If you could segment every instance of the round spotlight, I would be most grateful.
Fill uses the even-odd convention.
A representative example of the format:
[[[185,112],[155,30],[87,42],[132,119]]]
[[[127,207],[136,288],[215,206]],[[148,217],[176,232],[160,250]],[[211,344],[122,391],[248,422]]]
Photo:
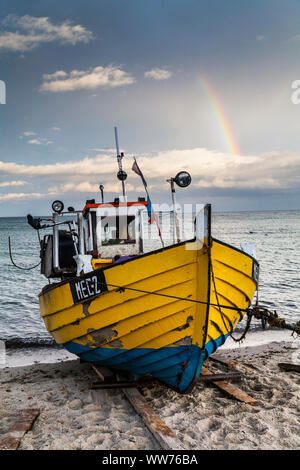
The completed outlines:
[[[70,206],[69,208],[68,206],[68,211],[70,212],[74,212],[75,211],[74,207]]]
[[[64,207],[64,206],[63,202],[59,200],[55,200],[52,204],[52,209],[54,212],[61,213],[63,211]]]
[[[121,170],[117,173],[117,178],[121,181],[125,181],[127,178],[127,173],[125,171]]]
[[[191,177],[189,173],[185,171],[181,171],[183,172],[179,172],[175,177],[174,180],[178,186],[183,188],[189,186],[191,182]]]

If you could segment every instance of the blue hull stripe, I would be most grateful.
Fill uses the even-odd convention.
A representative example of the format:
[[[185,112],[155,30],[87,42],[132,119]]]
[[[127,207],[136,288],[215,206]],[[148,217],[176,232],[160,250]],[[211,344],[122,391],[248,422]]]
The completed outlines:
[[[137,378],[147,374],[159,379],[171,387],[183,392],[199,377],[203,363],[215,349],[214,342],[217,347],[222,345],[224,341],[224,337],[220,336],[216,340],[208,342],[204,350],[195,345],[189,346],[175,346],[165,347],[157,350],[150,348],[136,348],[132,350],[127,350],[115,348],[92,348],[73,342],[64,343],[64,346],[68,351],[79,356],[83,360],[89,362],[94,362],[100,365],[127,371]]]

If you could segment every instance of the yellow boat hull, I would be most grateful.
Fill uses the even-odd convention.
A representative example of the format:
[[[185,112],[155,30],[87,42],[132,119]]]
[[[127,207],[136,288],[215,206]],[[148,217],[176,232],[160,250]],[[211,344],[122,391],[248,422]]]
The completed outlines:
[[[89,275],[72,280],[46,286],[39,297],[41,314],[47,329],[58,344],[62,344],[71,352],[76,354],[84,360],[98,363],[119,370],[125,370],[137,377],[150,375],[181,392],[189,390],[200,374],[203,361],[223,343],[244,315],[245,309],[250,306],[257,284],[257,261],[250,256],[228,245],[213,239],[210,250],[205,245],[199,250],[195,241],[189,241],[156,251],[94,271],[102,291],[93,291],[93,278]]]

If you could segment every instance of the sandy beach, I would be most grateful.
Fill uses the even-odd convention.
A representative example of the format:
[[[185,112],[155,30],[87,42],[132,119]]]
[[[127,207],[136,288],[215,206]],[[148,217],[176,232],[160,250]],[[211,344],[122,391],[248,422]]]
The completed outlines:
[[[300,404],[299,400],[300,374],[280,370],[278,362],[299,362],[299,341],[284,333],[265,332],[250,334],[241,347],[228,342],[216,354],[236,362],[236,369],[244,373],[243,380],[236,385],[260,402],[255,406],[244,404],[226,396],[212,385],[199,383],[190,394],[182,395],[158,385],[140,389],[147,401],[165,422],[174,431],[186,449],[281,449],[294,450],[300,448]],[[93,391],[89,389],[96,376],[88,364],[83,364],[67,355],[61,355],[60,362],[46,361],[45,352],[40,363],[12,367],[10,362],[0,370],[0,440],[5,438],[7,431],[15,422],[24,408],[40,408],[40,414],[32,428],[23,438],[19,449],[42,449],[46,450],[63,449],[130,450],[158,450],[158,445],[121,391],[101,390]],[[205,364],[213,372],[221,371],[220,367],[209,361]]]

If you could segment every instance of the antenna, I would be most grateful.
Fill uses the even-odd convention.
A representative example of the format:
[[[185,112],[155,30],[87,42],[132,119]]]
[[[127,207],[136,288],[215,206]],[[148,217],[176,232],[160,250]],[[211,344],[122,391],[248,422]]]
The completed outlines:
[[[100,183],[99,188],[101,192],[101,195],[102,203],[104,203],[104,187],[102,183],[101,185]]]
[[[125,171],[123,171],[122,166],[122,159],[124,156],[124,154],[123,151],[120,155],[119,149],[118,136],[117,127],[114,127],[115,136],[116,148],[117,154],[117,158],[119,170],[117,174],[117,178],[122,182],[122,189],[123,197],[125,197],[125,180],[127,179],[127,175]]]

